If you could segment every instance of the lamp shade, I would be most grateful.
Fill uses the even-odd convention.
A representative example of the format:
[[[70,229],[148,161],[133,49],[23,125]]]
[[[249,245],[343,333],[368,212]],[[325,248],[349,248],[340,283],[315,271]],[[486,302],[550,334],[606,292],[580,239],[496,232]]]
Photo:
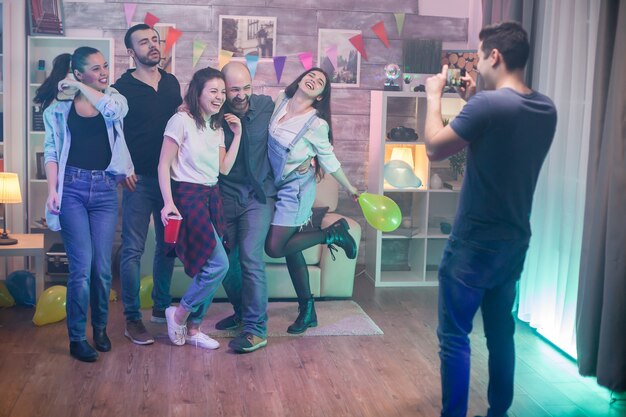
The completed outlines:
[[[22,201],[18,176],[16,173],[4,172],[0,172],[0,202],[5,204],[9,203],[21,203]]]

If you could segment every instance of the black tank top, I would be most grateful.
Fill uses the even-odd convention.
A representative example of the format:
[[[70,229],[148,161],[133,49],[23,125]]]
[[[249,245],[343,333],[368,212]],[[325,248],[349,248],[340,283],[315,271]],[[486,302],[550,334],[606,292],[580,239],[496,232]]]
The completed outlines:
[[[68,125],[71,136],[71,144],[67,164],[69,166],[89,170],[105,170],[109,165],[111,160],[112,154],[105,121],[101,113],[93,117],[85,117],[78,115],[73,102],[68,117]]]

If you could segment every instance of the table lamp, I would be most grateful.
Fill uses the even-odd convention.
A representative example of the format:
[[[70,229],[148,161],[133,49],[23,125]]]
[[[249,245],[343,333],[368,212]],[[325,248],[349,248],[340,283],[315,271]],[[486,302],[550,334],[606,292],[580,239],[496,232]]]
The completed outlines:
[[[22,201],[18,177],[17,173],[0,172],[0,205],[2,205],[3,231],[0,237],[0,245],[12,245],[17,243],[17,240],[9,237],[6,230],[6,215],[5,204],[14,204],[21,203]]]

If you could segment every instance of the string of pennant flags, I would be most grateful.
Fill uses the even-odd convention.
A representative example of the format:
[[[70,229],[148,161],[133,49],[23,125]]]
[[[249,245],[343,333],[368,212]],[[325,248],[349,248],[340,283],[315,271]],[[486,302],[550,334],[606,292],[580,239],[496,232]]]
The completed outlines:
[[[313,53],[309,51],[305,51],[290,55],[274,56],[273,61],[277,81],[279,84],[283,70],[288,57],[292,57],[296,56],[306,71],[313,66]],[[168,52],[179,39],[183,35],[182,31],[172,27],[168,31],[166,36],[164,53]],[[192,67],[196,66],[205,51],[207,44],[199,40],[194,40],[192,50]],[[381,20],[375,24],[370,28],[383,44],[388,48],[390,47],[384,22]],[[363,39],[362,34],[358,34],[349,38],[348,40],[365,60],[368,60]],[[338,67],[337,59],[338,51],[338,45],[334,44],[325,48],[325,53],[334,68]],[[258,55],[245,55],[246,64],[251,74],[252,78],[254,78],[259,60]],[[132,3],[125,3],[123,4],[127,25],[130,26],[138,4]],[[219,70],[233,58],[233,51],[223,50],[219,50],[218,63]],[[405,13],[394,13],[398,35],[402,35],[405,18]],[[148,11],[144,18],[144,23],[152,27],[159,22],[159,18]]]

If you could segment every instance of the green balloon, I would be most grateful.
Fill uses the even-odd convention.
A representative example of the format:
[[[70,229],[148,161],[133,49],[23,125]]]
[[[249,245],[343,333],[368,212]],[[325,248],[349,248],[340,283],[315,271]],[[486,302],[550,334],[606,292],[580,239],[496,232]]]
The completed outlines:
[[[152,308],[153,306],[152,292],[153,288],[153,276],[146,276],[140,279],[140,288],[139,292],[140,300],[140,308],[143,309]]]
[[[397,229],[400,225],[402,218],[402,214],[400,208],[393,200],[388,197],[364,192],[359,196],[358,201],[361,207],[366,220],[373,227],[384,232],[389,232]]]
[[[14,305],[15,305],[15,301],[4,283],[5,282],[0,282],[0,307],[10,307]]]

